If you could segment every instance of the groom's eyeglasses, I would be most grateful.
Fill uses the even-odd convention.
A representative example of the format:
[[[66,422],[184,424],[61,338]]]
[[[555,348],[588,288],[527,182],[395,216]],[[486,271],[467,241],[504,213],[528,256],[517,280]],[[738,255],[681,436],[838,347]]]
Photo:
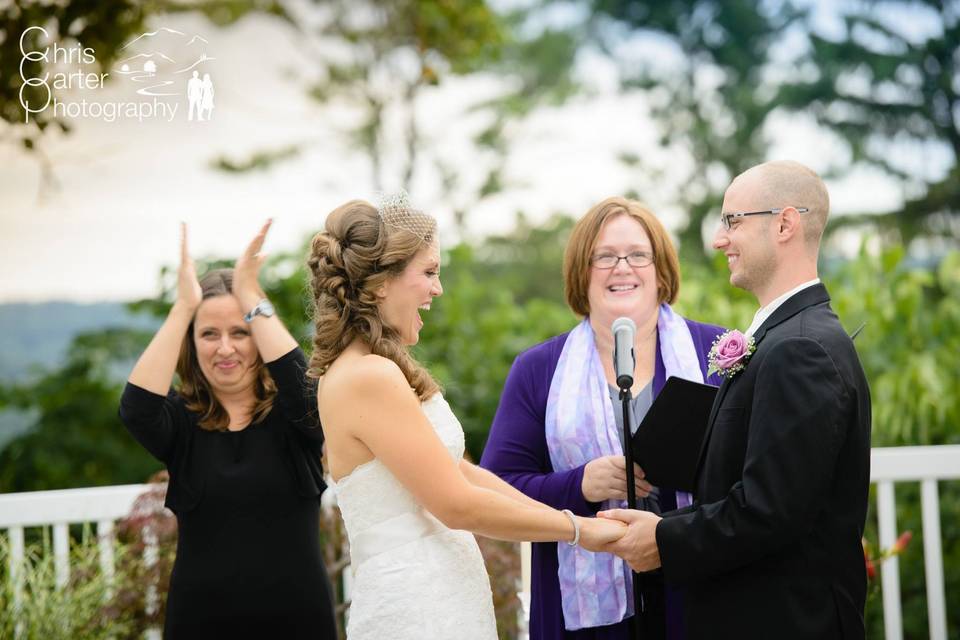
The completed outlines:
[[[778,208],[769,210],[752,212],[745,212],[725,213],[721,214],[721,219],[724,229],[729,230],[732,228],[732,219],[737,218],[761,215],[775,215],[781,213],[785,208]],[[806,213],[810,210],[804,207],[795,207],[799,213]]]

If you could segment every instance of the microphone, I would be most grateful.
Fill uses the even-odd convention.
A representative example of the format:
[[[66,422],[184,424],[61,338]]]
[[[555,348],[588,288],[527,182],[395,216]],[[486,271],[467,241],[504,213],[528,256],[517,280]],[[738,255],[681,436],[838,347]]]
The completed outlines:
[[[635,363],[634,342],[636,327],[634,321],[627,317],[620,317],[613,322],[612,329],[614,340],[614,368],[617,386],[622,390],[633,387]]]

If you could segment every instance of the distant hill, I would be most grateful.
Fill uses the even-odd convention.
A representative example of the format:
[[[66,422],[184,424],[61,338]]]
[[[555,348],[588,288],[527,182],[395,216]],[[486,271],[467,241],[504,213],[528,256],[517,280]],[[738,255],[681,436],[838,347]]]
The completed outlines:
[[[154,328],[160,325],[157,319],[141,314],[130,314],[123,303],[102,303],[82,304],[67,302],[48,302],[44,303],[20,303],[0,304],[0,383],[26,379],[35,367],[55,367],[63,358],[75,334],[111,327]]]
[[[104,303],[82,304],[66,302],[0,304],[0,384],[25,381],[41,369],[57,367],[64,358],[74,336],[80,333],[112,327],[127,327],[148,329],[158,327],[160,322],[152,317],[128,312],[123,303]],[[27,430],[32,421],[30,414],[0,410],[0,449],[12,438]]]

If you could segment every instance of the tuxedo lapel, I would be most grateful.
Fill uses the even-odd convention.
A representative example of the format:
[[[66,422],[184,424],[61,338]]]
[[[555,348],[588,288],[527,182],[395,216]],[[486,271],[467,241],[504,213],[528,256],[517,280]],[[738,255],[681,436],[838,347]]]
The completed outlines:
[[[805,309],[812,306],[829,302],[829,295],[825,287],[821,282],[799,292],[785,301],[757,330],[753,335],[757,350],[761,341],[769,330]],[[700,448],[694,481],[694,487],[703,465],[715,420],[733,380],[731,377],[725,377],[718,391],[709,416],[708,423]]]

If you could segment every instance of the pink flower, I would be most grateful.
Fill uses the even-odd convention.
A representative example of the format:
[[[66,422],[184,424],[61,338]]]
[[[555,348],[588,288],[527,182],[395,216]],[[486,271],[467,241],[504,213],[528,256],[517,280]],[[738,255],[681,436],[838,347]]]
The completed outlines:
[[[747,336],[737,330],[731,330],[718,337],[711,349],[709,355],[709,363],[708,374],[717,373],[722,377],[731,377],[743,369],[756,347],[755,342],[752,336]]]
[[[747,337],[738,330],[733,330],[723,335],[718,342],[716,348],[717,357],[716,362],[718,368],[725,369],[730,369],[743,359],[747,354]]]

